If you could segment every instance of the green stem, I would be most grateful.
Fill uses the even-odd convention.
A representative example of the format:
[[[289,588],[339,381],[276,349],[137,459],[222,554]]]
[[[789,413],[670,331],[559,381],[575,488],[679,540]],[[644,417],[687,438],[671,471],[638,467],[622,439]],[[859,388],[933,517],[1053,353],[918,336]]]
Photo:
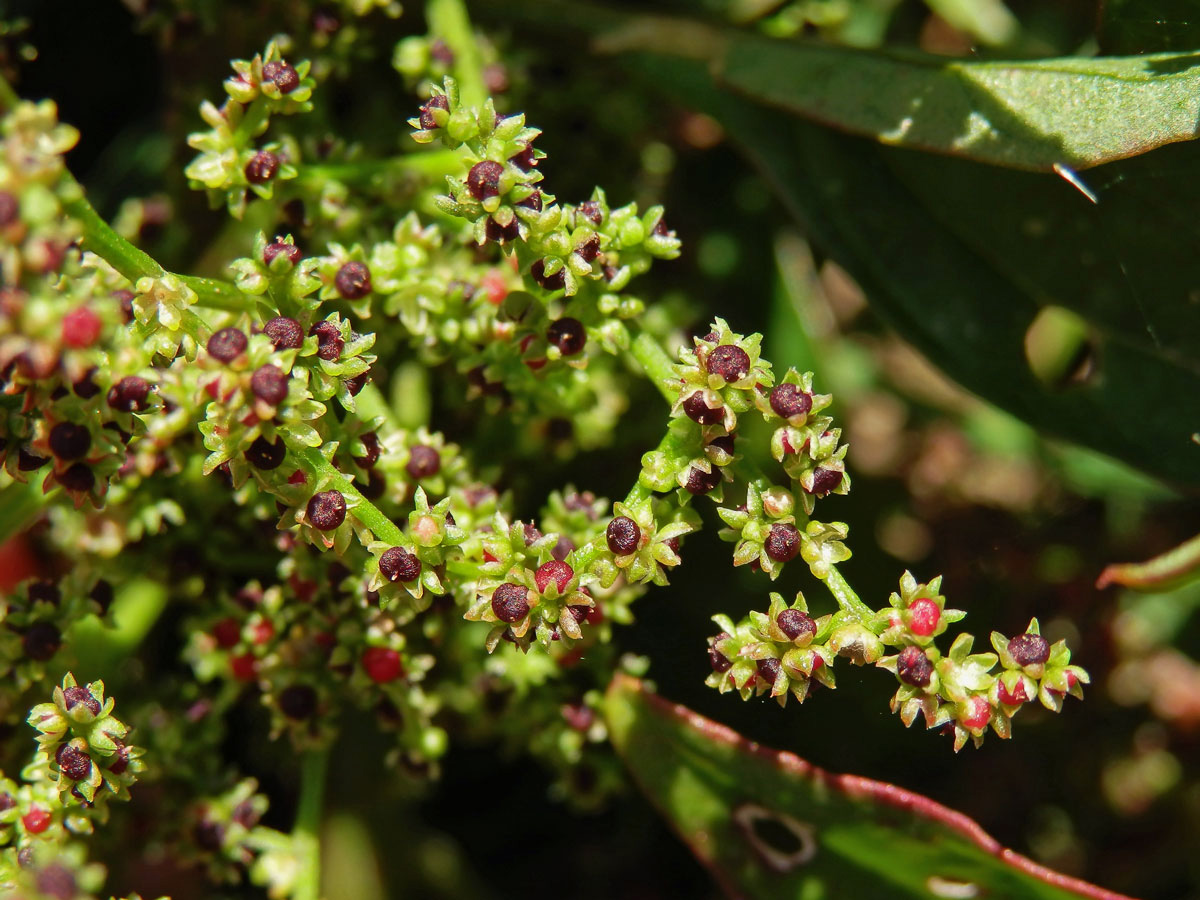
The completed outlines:
[[[300,862],[300,869],[292,896],[294,900],[320,900],[320,846],[319,831],[322,814],[323,800],[330,750],[323,748],[309,751],[303,756],[302,765],[299,804],[293,835]]]
[[[876,612],[861,600],[835,566],[830,566],[829,572],[824,582],[837,601],[840,608],[849,615],[864,623],[868,621]]]
[[[322,454],[318,448],[309,448],[298,454],[306,463],[311,473],[319,479],[325,479],[331,482],[345,495],[354,499],[356,503],[351,513],[380,540],[399,546],[403,541],[403,534],[399,528],[373,504],[363,496],[350,479],[335,467]]]
[[[446,149],[433,151],[408,153],[383,159],[343,163],[317,164],[305,164],[297,166],[298,174],[296,182],[305,186],[317,184],[329,179],[351,184],[370,183],[388,175],[411,173],[432,179],[461,174],[464,168],[463,158],[459,151]]]
[[[63,194],[74,195],[63,201],[64,210],[83,227],[82,245],[102,258],[128,280],[134,282],[143,277],[161,278],[168,273],[151,257],[114,231],[99,215],[85,197],[81,186],[68,175],[76,190],[65,190]],[[253,309],[253,301],[229,282],[191,276],[177,276],[197,294],[197,304],[204,307],[237,312]]]
[[[3,76],[0,76],[0,111],[7,112],[15,108],[20,103],[20,98]]]
[[[674,403],[678,396],[678,376],[674,369],[674,362],[655,338],[647,333],[643,332],[636,336],[631,346],[630,354],[638,363],[655,386],[669,403]]]
[[[481,61],[478,47],[464,3],[460,0],[427,0],[426,15],[431,34],[445,43],[454,55],[453,71],[458,84],[461,102],[467,106],[481,106],[487,98],[488,94],[484,84]]]

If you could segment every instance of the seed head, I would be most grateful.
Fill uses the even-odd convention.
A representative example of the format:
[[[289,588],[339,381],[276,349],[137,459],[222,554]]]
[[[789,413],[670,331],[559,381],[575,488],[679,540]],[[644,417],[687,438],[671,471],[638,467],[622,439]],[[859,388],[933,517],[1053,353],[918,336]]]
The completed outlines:
[[[1045,638],[1038,634],[1026,633],[1014,637],[1009,641],[1008,650],[1014,661],[1021,666],[1026,666],[1042,664],[1048,660],[1050,653],[1050,644]]]
[[[272,319],[266,323],[263,330],[272,342],[276,350],[291,349],[297,349],[302,346],[304,335],[300,324],[294,319],[280,316]]]
[[[48,443],[52,452],[61,460],[69,460],[78,459],[86,455],[91,446],[91,433],[86,427],[67,422],[57,423],[51,430],[48,439]]]
[[[561,268],[552,275],[547,275],[545,269],[545,263],[543,259],[539,259],[531,265],[530,275],[544,290],[552,292],[565,289],[565,268]]]
[[[771,528],[764,543],[765,550],[769,558],[777,562],[787,562],[794,558],[800,550],[800,533],[793,525],[786,523],[775,523]]]
[[[263,436],[259,436],[251,444],[244,454],[247,461],[256,468],[265,471],[275,470],[282,463],[286,455],[286,446],[278,437],[274,443],[268,442]]]
[[[81,704],[87,708],[94,715],[99,715],[102,708],[100,703],[87,687],[79,685],[67,688],[63,691],[65,707],[68,711]]]
[[[776,625],[789,639],[794,641],[805,635],[811,637],[816,634],[817,628],[815,621],[807,613],[797,609],[785,609],[779,613],[776,619]]]
[[[272,180],[277,173],[280,166],[280,158],[274,153],[267,150],[260,150],[249,160],[244,168],[244,175],[249,183],[255,185],[262,185]]]
[[[73,781],[84,781],[91,775],[92,761],[87,752],[74,745],[78,742],[73,741],[59,747],[55,755],[55,759],[64,776]]]
[[[477,200],[482,200],[499,196],[499,182],[503,174],[504,168],[500,163],[489,160],[484,160],[475,164],[468,173],[467,182],[467,187],[472,196]]]
[[[806,414],[812,410],[812,396],[802,390],[795,384],[785,382],[774,386],[769,396],[769,404],[775,413],[785,419]]]
[[[774,683],[781,669],[781,664],[778,658],[771,657],[767,657],[756,662],[756,668],[758,676],[770,684]]]
[[[913,601],[908,608],[910,618],[909,627],[912,632],[921,637],[928,637],[934,634],[940,622],[941,611],[937,603],[929,598],[921,597]]]
[[[216,332],[211,336],[207,344],[207,350],[210,355],[223,362],[230,363],[235,359],[246,349],[248,342],[246,334],[238,328],[232,327],[227,327]]]
[[[300,261],[302,255],[299,247],[294,244],[283,241],[276,241],[264,247],[263,256],[264,265],[270,266],[274,259],[281,255],[285,256],[293,266]]]
[[[344,522],[346,514],[346,502],[342,494],[336,490],[327,490],[313,495],[308,502],[306,511],[308,520],[313,527],[321,531],[331,531],[336,529]]]
[[[92,490],[95,484],[95,474],[89,466],[79,461],[57,476],[58,481],[66,490],[77,493],[85,493]]]
[[[418,557],[401,547],[392,547],[383,553],[379,562],[379,568],[380,574],[389,581],[408,583],[415,581],[420,574],[422,566]]]
[[[813,469],[813,481],[812,488],[808,492],[817,496],[823,496],[833,491],[842,483],[843,473],[839,470],[821,467]]]
[[[441,467],[440,453],[434,447],[418,444],[411,447],[409,460],[406,466],[406,471],[413,479],[426,479],[437,475]]]
[[[923,688],[929,686],[933,672],[933,665],[925,652],[919,647],[910,645],[905,647],[898,656],[897,665],[897,673],[900,680],[909,685]]]
[[[714,646],[721,641],[731,637],[727,632],[721,632],[709,640],[708,653],[712,669],[716,672],[723,673],[729,670],[732,666],[732,661],[727,658]]]
[[[491,601],[492,610],[498,620],[511,624],[521,621],[529,612],[528,591],[524,586],[510,583],[503,583],[494,590]]]
[[[61,325],[61,335],[63,344],[69,347],[80,349],[90,347],[99,338],[102,328],[102,322],[100,318],[93,310],[86,306],[81,306],[69,312],[63,317]]]
[[[372,289],[372,282],[370,272],[366,264],[356,261],[350,261],[343,264],[336,274],[334,282],[338,292],[344,299],[360,299],[368,295]]]
[[[721,422],[724,417],[724,407],[719,405],[715,408],[710,407],[705,403],[703,391],[695,391],[683,401],[682,408],[687,416],[698,423],[704,425],[709,425]]]
[[[138,376],[125,376],[111,388],[107,396],[108,405],[114,409],[125,412],[140,412],[146,408],[151,385],[145,379]]]
[[[586,329],[579,320],[569,317],[563,317],[551,323],[547,331],[546,336],[549,343],[557,347],[564,356],[572,356],[582,351],[586,343],[587,335]]]
[[[541,565],[535,572],[535,582],[539,592],[545,592],[551,583],[556,584],[559,595],[564,594],[575,573],[571,566],[563,561],[551,560]]]
[[[610,521],[606,529],[606,541],[611,552],[618,555],[625,555],[635,552],[638,548],[641,538],[641,530],[639,526],[632,518],[625,516],[618,516]]]
[[[317,357],[326,361],[338,361],[344,347],[344,341],[337,325],[327,320],[314,324],[310,330],[310,335],[316,335],[318,339]]]
[[[714,466],[711,472],[704,472],[701,468],[694,466],[689,471],[685,487],[688,492],[694,495],[707,494],[716,488],[721,481],[720,470]]]
[[[298,72],[289,64],[281,60],[272,60],[264,64],[262,68],[263,81],[273,83],[281,94],[288,94],[301,84]]]
[[[22,638],[22,648],[25,656],[30,659],[43,662],[47,661],[53,657],[61,645],[61,633],[55,625],[47,622],[36,622],[28,628]]]
[[[421,129],[430,130],[437,128],[438,126],[432,112],[433,109],[448,110],[448,101],[445,95],[436,95],[431,97],[427,102],[420,107],[419,122]]]
[[[0,191],[0,227],[6,227],[16,221],[19,215],[19,204],[17,198],[13,193],[6,191]]]
[[[265,364],[253,373],[251,380],[251,389],[256,398],[272,406],[278,406],[287,397],[289,376],[285,374],[277,367],[272,364]]]
[[[732,344],[725,344],[717,347],[710,352],[707,358],[706,365],[708,373],[722,377],[727,382],[735,382],[745,377],[749,373],[751,363],[749,355],[741,348]]]

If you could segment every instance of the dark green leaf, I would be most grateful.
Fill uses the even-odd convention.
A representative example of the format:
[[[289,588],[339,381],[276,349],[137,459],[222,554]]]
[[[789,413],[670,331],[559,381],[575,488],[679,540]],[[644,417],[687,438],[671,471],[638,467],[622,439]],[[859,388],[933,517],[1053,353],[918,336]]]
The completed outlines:
[[[1122,896],[1054,872],[1002,847],[970,819],[928,799],[889,784],[821,771],[791,754],[772,751],[749,742],[727,728],[655,696],[634,679],[618,675],[607,692],[606,711],[612,741],[643,790],[732,897],[761,898],[993,897],[1008,900],[1064,900],[1081,897],[1117,900]]]

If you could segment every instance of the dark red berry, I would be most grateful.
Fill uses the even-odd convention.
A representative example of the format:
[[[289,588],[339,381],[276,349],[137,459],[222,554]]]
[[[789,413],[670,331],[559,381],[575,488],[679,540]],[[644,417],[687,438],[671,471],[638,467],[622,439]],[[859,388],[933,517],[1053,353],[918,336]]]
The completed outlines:
[[[23,472],[28,471],[34,471],[42,467],[49,461],[49,457],[42,457],[35,454],[22,447],[18,451],[18,470]]]
[[[244,453],[245,459],[255,468],[265,471],[274,470],[281,465],[286,455],[286,447],[282,440],[277,438],[274,443],[268,442],[263,436],[259,436],[251,444]]]
[[[381,455],[382,449],[376,432],[366,432],[359,437],[364,447],[364,455],[354,457],[356,463],[362,467],[369,469],[375,466]]]
[[[539,161],[531,144],[526,144],[521,151],[509,158],[509,161],[525,172],[529,172],[537,165]]]
[[[247,163],[244,168],[244,175],[249,183],[255,185],[262,185],[273,179],[277,173],[280,166],[280,159],[274,152],[263,150],[256,153]]]
[[[51,581],[38,581],[33,583],[27,588],[27,595],[30,603],[45,603],[56,607],[61,601],[61,590]]]
[[[531,265],[530,273],[534,280],[544,289],[548,291],[557,291],[565,288],[565,267],[559,269],[552,275],[547,275],[545,269],[545,263],[543,259],[539,259]]]
[[[591,263],[598,257],[601,248],[599,235],[594,234],[590,237],[576,246],[574,252],[578,255],[586,262]]]
[[[294,319],[280,316],[272,319],[265,324],[263,330],[272,342],[276,350],[297,349],[301,347],[304,339],[303,331],[299,323]]]
[[[16,221],[19,214],[19,204],[15,195],[7,191],[0,191],[0,227],[5,227]]]
[[[31,810],[22,817],[22,823],[28,832],[34,834],[39,834],[45,831],[51,823],[52,817],[50,812],[38,806],[33,806]]]
[[[730,634],[722,632],[709,640],[709,644],[708,653],[711,667],[716,672],[723,673],[729,670],[732,666],[732,661],[723,655],[715,646],[719,642],[729,638]]]
[[[263,81],[273,83],[281,94],[288,94],[300,85],[300,78],[297,71],[289,64],[281,60],[272,60],[264,64],[262,69]]]
[[[373,646],[366,649],[362,656],[362,665],[368,676],[373,681],[378,684],[388,683],[402,677],[404,670],[402,660],[398,651],[390,648]]]
[[[292,685],[282,690],[278,698],[279,708],[284,715],[293,720],[300,721],[310,718],[316,711],[318,699],[315,689],[307,685]]]
[[[85,493],[91,490],[95,484],[95,475],[91,468],[84,463],[75,463],[63,472],[57,475],[57,480],[66,490],[77,493]]]
[[[90,431],[85,427],[67,422],[63,422],[55,425],[49,433],[48,443],[52,452],[61,460],[69,460],[81,458],[88,452],[92,440]]]
[[[100,615],[106,615],[114,599],[114,593],[112,585],[106,580],[102,579],[97,581],[89,595],[92,600],[100,607]]]
[[[346,514],[346,504],[344,496],[338,490],[329,490],[314,494],[307,503],[307,517],[312,526],[322,531],[330,531],[336,529],[344,522]]]
[[[61,335],[63,343],[67,346],[78,349],[90,347],[99,338],[102,328],[102,322],[99,316],[92,310],[85,305],[69,312],[63,317],[61,325]]]
[[[506,227],[501,225],[493,218],[489,217],[485,227],[485,238],[496,243],[507,243],[515,240],[520,236],[519,221],[514,217]]]
[[[232,813],[232,820],[243,827],[247,829],[253,828],[260,821],[261,815],[249,799],[238,804],[234,809]]]
[[[210,355],[219,360],[226,363],[232,362],[246,349],[248,342],[246,334],[238,328],[228,327],[214,333],[207,343],[207,350]]]
[[[499,183],[505,169],[500,163],[489,160],[484,160],[475,164],[468,173],[467,182],[467,187],[472,196],[479,201],[499,196]]]
[[[1000,702],[1008,706],[1019,706],[1028,701],[1024,681],[1018,681],[1014,692],[1010,693],[1007,688],[1003,680],[998,680],[998,698]]]
[[[283,255],[292,266],[299,262],[302,256],[300,248],[294,244],[281,241],[277,241],[265,246],[263,253],[263,263],[269,267],[276,257]]]
[[[930,598],[921,597],[912,601],[908,608],[909,618],[909,628],[915,634],[922,637],[928,637],[934,634],[940,622],[941,611],[937,603]]]
[[[408,474],[415,479],[431,478],[440,472],[441,465],[440,453],[433,447],[422,445],[416,445],[411,448],[409,460],[405,467]]]
[[[339,359],[345,344],[339,328],[334,322],[326,320],[316,323],[310,330],[310,335],[316,335],[318,339],[318,345],[317,356],[321,359],[328,361],[335,361]]]
[[[543,537],[542,532],[532,522],[524,524],[523,531],[523,536],[527,546],[531,545]]]
[[[371,379],[370,369],[355,376],[344,379],[343,382],[350,396],[357,396]]]
[[[57,627],[47,622],[36,622],[28,628],[22,638],[22,648],[25,656],[32,660],[44,662],[52,658],[61,646],[61,633]]]
[[[546,336],[549,343],[557,347],[564,356],[569,356],[577,354],[582,351],[586,343],[587,335],[586,329],[579,320],[569,317],[563,317],[551,323],[547,331]]]
[[[102,708],[100,702],[86,686],[76,685],[63,690],[65,708],[69,711],[78,705],[82,705],[94,715],[99,715]]]
[[[736,382],[749,374],[751,363],[749,355],[741,348],[732,344],[725,344],[717,347],[708,354],[706,365],[708,373],[722,377],[727,382]]]
[[[417,579],[421,572],[421,562],[417,556],[400,547],[392,547],[383,553],[379,562],[379,570],[381,575],[389,581],[396,582],[410,583]]]
[[[212,634],[216,641],[219,648],[224,649],[230,649],[238,644],[241,638],[241,626],[233,617],[227,617],[217,622],[213,627]]]
[[[773,684],[781,670],[781,664],[778,658],[768,657],[756,661],[756,668],[758,676],[770,684]]]
[[[356,261],[350,261],[343,264],[335,275],[334,284],[339,294],[346,299],[360,299],[368,295],[372,289],[372,283],[370,271],[364,263]]]
[[[698,423],[704,425],[716,424],[724,420],[724,407],[719,405],[715,408],[709,407],[705,402],[703,392],[697,391],[687,397],[682,404],[682,408],[687,416]]]
[[[543,200],[541,190],[535,189],[529,196],[515,204],[516,206],[529,209],[537,212],[541,212],[543,208]]]
[[[641,538],[641,530],[639,526],[632,518],[625,516],[617,516],[608,525],[606,529],[606,539],[608,547],[614,554],[625,555],[635,552],[638,548]]]
[[[933,672],[933,667],[932,663],[924,651],[919,647],[910,645],[904,648],[898,656],[897,665],[897,672],[899,679],[905,683],[915,687],[925,687],[929,685]]]
[[[120,289],[112,292],[111,296],[118,301],[121,309],[123,322],[127,324],[133,321],[134,317],[133,302],[135,295],[130,290]]]
[[[1014,637],[1009,641],[1008,650],[1014,661],[1020,666],[1026,666],[1042,664],[1048,660],[1050,653],[1050,644],[1045,638],[1038,634],[1026,633]]]
[[[524,586],[510,583],[503,583],[494,590],[491,600],[491,608],[497,619],[510,624],[521,621],[529,612],[528,591]]]
[[[256,398],[272,406],[277,406],[287,397],[289,376],[285,374],[277,367],[271,364],[265,364],[253,373],[251,380],[251,389]]]
[[[138,376],[126,376],[111,388],[107,396],[108,405],[117,410],[125,412],[134,412],[143,411],[146,407],[151,385],[145,379]]]
[[[791,640],[795,640],[805,635],[814,636],[817,630],[816,622],[805,612],[795,609],[784,609],[776,618],[776,626]]]
[[[55,755],[56,761],[63,774],[72,781],[84,781],[90,776],[92,767],[92,760],[86,752],[74,746],[73,742],[61,745]]]
[[[709,441],[705,446],[719,450],[732,457],[735,451],[735,436],[731,434],[716,437]]]
[[[83,399],[90,399],[100,392],[100,388],[93,379],[98,369],[94,367],[87,371],[84,376],[72,385],[72,390],[75,395]]]
[[[195,825],[192,831],[192,836],[195,843],[200,849],[211,853],[219,852],[223,846],[225,831],[224,826],[217,822],[206,820],[202,820]]]
[[[704,472],[701,468],[694,466],[689,471],[685,487],[688,492],[694,495],[707,494],[716,488],[721,481],[720,470],[714,466],[711,472]]]
[[[666,224],[664,219],[660,219],[656,224],[652,230],[652,234],[660,236],[670,236],[672,233]]]
[[[973,695],[967,699],[967,714],[961,721],[963,726],[968,729],[977,730],[984,728],[991,719],[991,708],[987,698],[981,695]]]
[[[231,670],[234,678],[239,681],[248,682],[255,680],[257,672],[257,661],[253,654],[248,652],[230,659]]]
[[[438,126],[432,111],[435,109],[448,110],[448,101],[445,95],[436,95],[431,97],[425,104],[420,107],[419,124],[422,129],[428,130],[437,128]]]
[[[35,882],[38,895],[53,900],[73,900],[78,894],[78,885],[74,874],[70,868],[58,863],[52,863],[38,870]],[[84,801],[85,808],[89,805]]]
[[[809,493],[819,496],[825,495],[836,489],[842,482],[844,473],[835,469],[816,467],[813,472],[813,485]]]
[[[544,593],[551,583],[555,584],[560,595],[564,593],[574,576],[574,572],[571,566],[563,561],[551,560],[539,566],[535,573],[535,581],[538,591]]]
[[[812,409],[812,396],[791,383],[781,383],[772,389],[769,396],[769,402],[772,409],[776,414],[784,418],[790,418],[796,416],[805,415]]]
[[[773,524],[764,543],[764,547],[768,557],[777,562],[787,562],[794,558],[800,550],[800,533],[793,525],[786,523]]]
[[[603,211],[599,202],[595,201],[585,201],[577,207],[578,213],[590,220],[596,226],[601,226],[603,219]]]

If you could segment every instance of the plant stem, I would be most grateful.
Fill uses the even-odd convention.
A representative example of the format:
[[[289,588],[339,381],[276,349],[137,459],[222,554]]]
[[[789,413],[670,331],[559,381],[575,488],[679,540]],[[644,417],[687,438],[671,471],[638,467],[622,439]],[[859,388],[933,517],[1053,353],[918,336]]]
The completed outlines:
[[[669,403],[674,403],[678,395],[676,387],[678,377],[674,370],[674,362],[655,338],[647,333],[643,332],[637,335],[631,344],[630,354],[638,363],[651,381]]]
[[[835,566],[830,566],[828,574],[824,582],[837,601],[841,609],[851,616],[865,623],[874,615],[874,611],[861,600]]]
[[[307,751],[303,757],[302,765],[299,804],[293,834],[301,865],[292,896],[294,900],[320,900],[320,845],[319,834],[327,770],[330,752],[329,747]]]
[[[483,81],[481,61],[475,38],[463,0],[428,0],[426,7],[426,16],[432,36],[442,39],[454,56],[453,71],[458,84],[461,102],[467,106],[481,106],[487,98],[488,94]]]
[[[26,528],[57,493],[57,489],[47,493],[43,491],[43,479],[36,478],[24,484],[15,482],[0,490],[0,545]]]
[[[459,150],[445,150],[407,153],[383,159],[341,163],[319,164],[305,164],[298,166],[297,182],[303,184],[330,179],[352,184],[357,183],[372,182],[391,174],[411,173],[431,178],[460,174],[466,168]]]

